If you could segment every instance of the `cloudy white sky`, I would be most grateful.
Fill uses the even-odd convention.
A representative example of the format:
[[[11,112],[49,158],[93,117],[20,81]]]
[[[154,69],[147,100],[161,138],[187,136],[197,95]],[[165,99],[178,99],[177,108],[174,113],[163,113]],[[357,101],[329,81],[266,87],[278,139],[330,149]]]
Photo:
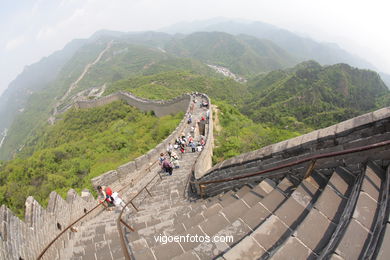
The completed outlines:
[[[318,41],[335,42],[351,53],[359,56],[370,62],[381,71],[390,74],[390,35],[389,31],[390,21],[390,2],[386,0],[294,0],[242,0],[238,1],[228,0],[97,0],[0,0],[0,93],[6,88],[9,83],[23,70],[24,66],[39,61],[42,57],[47,56],[56,50],[63,48],[66,43],[75,38],[86,38],[96,31],[102,29],[108,29],[122,31],[132,31],[153,30],[179,22],[207,19],[217,17],[239,18],[269,23],[312,38]]]

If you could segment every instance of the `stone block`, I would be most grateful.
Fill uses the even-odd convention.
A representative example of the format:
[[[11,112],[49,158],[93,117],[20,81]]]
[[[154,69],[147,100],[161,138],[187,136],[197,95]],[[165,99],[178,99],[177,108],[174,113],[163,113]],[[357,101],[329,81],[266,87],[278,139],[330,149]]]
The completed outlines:
[[[251,235],[265,250],[269,251],[277,242],[279,240],[285,235],[283,234],[289,233],[289,229],[279,218],[274,215],[271,215],[268,219],[257,228]]]
[[[372,113],[373,119],[374,121],[378,121],[383,119],[388,118],[390,117],[390,107],[386,107],[381,109],[380,109],[373,112]]]
[[[266,252],[255,240],[255,239],[250,236],[248,236],[241,241],[235,246],[226,253],[223,256],[224,259],[229,260],[242,260],[257,259],[266,254]]]
[[[366,242],[370,237],[370,233],[356,220],[352,219],[347,228],[345,232],[343,237],[337,247],[335,251],[339,255],[346,259],[359,259],[361,258],[360,254],[363,249]]]
[[[327,243],[329,239],[333,233],[336,227],[337,226],[317,210],[313,208],[310,211],[308,215],[298,228],[296,232],[295,231],[295,236],[314,252],[319,253]],[[315,232],[312,231],[315,230]]]
[[[315,205],[315,208],[322,212],[325,215],[331,220],[336,223],[338,223],[340,217],[344,209],[346,203],[346,199],[339,196],[333,189],[328,186],[327,186],[322,193]]]
[[[284,151],[288,144],[289,139],[284,141],[280,142],[272,145],[272,154],[274,154]]]
[[[329,127],[318,130],[319,131],[318,135],[318,139],[322,139],[332,137],[335,135],[336,131],[337,125],[331,125],[333,126],[329,126]]]
[[[354,118],[347,120],[340,123],[336,124],[336,129],[335,134],[337,135],[342,133],[346,131],[351,131],[353,129],[354,125]]]
[[[301,145],[303,136],[299,136],[288,140],[288,145],[287,143],[286,149],[289,149],[297,147]]]
[[[119,173],[119,177],[122,178],[127,175],[135,171],[136,169],[136,165],[134,161],[132,161],[127,163],[123,165],[122,165],[117,168],[117,172]]]
[[[379,204],[364,192],[360,192],[355,208],[353,215],[353,218],[359,221],[366,229],[370,230],[373,224],[375,215],[378,205]]]
[[[361,126],[369,124],[373,122],[373,114],[374,113],[370,112],[357,117],[353,118],[354,122],[353,123],[353,127],[356,128],[361,127]]]
[[[304,144],[312,142],[317,140],[319,135],[319,131],[317,130],[315,131],[313,131],[302,136],[302,138],[301,143]]]
[[[297,239],[294,237],[290,237],[282,247],[278,250],[276,252],[273,256],[274,259],[304,259],[313,260],[317,258],[314,256],[312,251],[304,245]]]

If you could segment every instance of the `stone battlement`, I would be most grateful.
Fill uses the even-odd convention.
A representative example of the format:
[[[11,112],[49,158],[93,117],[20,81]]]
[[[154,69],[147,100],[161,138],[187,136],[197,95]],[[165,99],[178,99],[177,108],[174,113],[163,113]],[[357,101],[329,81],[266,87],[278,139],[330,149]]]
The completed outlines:
[[[20,220],[16,215],[3,204],[0,208],[0,259],[35,259],[43,249],[46,246],[67,226],[97,205],[97,201],[93,197],[88,190],[83,191],[80,197],[72,188],[68,193],[66,200],[55,192],[50,193],[49,203],[46,209],[41,206],[32,196],[28,197],[26,201],[25,221]],[[175,130],[164,140],[152,150],[130,162],[120,166],[115,170],[110,171],[92,179],[92,183],[96,186],[101,184],[109,185],[117,189],[128,183],[134,185],[140,180],[143,175],[145,170],[157,159],[160,153],[165,151],[168,144],[174,141],[177,136],[181,133],[186,125],[186,117],[184,117]],[[130,93],[126,92],[118,92],[111,95],[94,100],[88,101],[79,101],[74,104],[75,107],[81,109],[101,106],[119,100],[123,100],[128,104],[136,107],[144,111],[153,111],[158,116],[162,116],[179,112],[179,111],[188,112],[190,108],[191,95],[185,94],[171,100],[165,101],[156,101],[137,97]],[[54,248],[46,253],[43,259],[55,259],[58,251]],[[85,221],[99,214],[103,208],[101,208],[88,215],[83,221]],[[71,232],[61,237],[62,243],[66,243],[73,233]]]
[[[203,177],[197,179],[197,183],[244,175],[257,172],[308,157],[309,156],[339,151],[380,142],[390,140],[390,106],[379,110],[362,115],[328,127],[311,132],[307,134],[267,146],[263,148],[236,156],[215,165],[206,172]],[[238,188],[249,182],[257,182],[267,177],[268,173],[247,179],[207,185],[205,192],[206,195],[211,196],[234,188]],[[327,164],[326,167],[333,167],[344,164],[345,156],[340,162],[339,158],[328,159],[318,163]],[[362,154],[346,156],[350,160],[361,160],[362,162],[370,158],[370,151],[363,156]],[[281,176],[289,173],[293,174],[295,169],[290,167],[271,173],[272,174],[279,172]],[[382,153],[378,150],[376,155],[379,159]],[[383,157],[388,156],[388,151],[383,151]],[[198,185],[194,184],[193,190],[198,189]],[[299,165],[301,168],[306,166]]]

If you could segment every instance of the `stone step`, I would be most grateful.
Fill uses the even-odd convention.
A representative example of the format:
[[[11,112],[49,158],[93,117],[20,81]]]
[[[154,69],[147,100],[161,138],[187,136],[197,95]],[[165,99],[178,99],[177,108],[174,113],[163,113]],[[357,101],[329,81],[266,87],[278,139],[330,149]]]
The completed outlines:
[[[258,207],[254,208],[252,213],[249,211],[244,219],[244,224],[246,219],[250,220],[250,224],[247,226],[252,228],[253,232],[248,232],[250,239],[246,238],[241,241],[242,237],[235,241],[236,244],[228,251],[224,255],[225,258],[234,259],[238,256],[249,257],[267,257],[270,251],[279,246],[292,232],[304,218],[307,214],[312,204],[318,197],[325,183],[322,177],[315,173],[314,175],[303,180],[287,199],[282,199],[275,197],[274,201],[281,206],[268,207],[263,205],[264,200],[260,202]],[[254,247],[250,253],[245,250]],[[278,189],[275,189],[274,194],[279,191]],[[284,190],[289,190],[286,185]]]
[[[252,189],[248,187],[243,188],[245,191],[229,192],[230,196],[225,194],[221,201],[229,200],[230,203],[223,205],[224,203],[212,205],[214,206],[207,209],[210,210],[214,207],[220,207],[212,214],[208,215],[206,211],[191,218],[189,223],[183,222],[183,226],[186,227],[186,231],[180,234],[177,229],[169,234],[176,235],[185,235],[189,234],[193,236],[207,236],[211,238],[217,234],[231,233],[235,233],[236,238],[251,230],[237,217],[252,208],[244,202],[244,199],[252,199],[252,190],[257,191],[258,201],[262,200],[263,196],[260,194],[267,195],[267,194],[261,187],[263,186],[268,192],[272,193],[272,189],[267,189],[275,184],[269,181],[265,181],[265,183],[258,185]],[[226,242],[214,243],[212,244],[199,241],[190,243],[182,242],[179,243],[185,252],[192,251],[192,255],[195,255],[201,258],[208,258],[212,252],[218,253],[230,247]],[[278,186],[281,190],[277,192],[287,191],[291,189],[289,185],[294,185],[286,179],[280,182]],[[203,217],[206,213],[207,218]],[[232,196],[234,200],[231,199]]]
[[[215,200],[208,201],[206,204],[200,205],[186,214],[178,217],[174,222],[178,225],[181,230],[180,222],[186,229],[190,229],[192,226],[196,225],[210,217],[217,214],[218,212],[222,212],[223,215],[229,219],[237,218],[240,213],[243,213],[239,210],[246,210],[250,207],[241,199],[239,197],[245,198],[249,201],[254,198],[252,197],[256,190],[261,194],[266,194],[259,186],[253,193],[249,186],[243,186],[238,192],[230,191],[219,197]],[[175,230],[169,230],[172,234],[176,233]],[[258,199],[261,199],[261,195],[259,195]]]
[[[298,226],[293,234],[289,235],[282,245],[274,253],[273,258],[280,259],[289,253],[289,252],[294,244],[298,247],[294,250],[297,250],[296,255],[304,255],[310,258],[316,257],[326,245],[335,229],[352,188],[355,183],[355,178],[351,173],[344,169],[338,168],[334,172],[327,183],[316,202],[302,222]]]
[[[367,166],[361,188],[351,220],[346,230],[335,251],[336,254],[344,258],[354,257],[358,258],[362,257],[367,247],[370,243],[370,238],[374,235],[376,218],[381,214],[379,213],[381,200],[380,195],[382,191],[382,184],[386,178],[383,170],[372,164]]]

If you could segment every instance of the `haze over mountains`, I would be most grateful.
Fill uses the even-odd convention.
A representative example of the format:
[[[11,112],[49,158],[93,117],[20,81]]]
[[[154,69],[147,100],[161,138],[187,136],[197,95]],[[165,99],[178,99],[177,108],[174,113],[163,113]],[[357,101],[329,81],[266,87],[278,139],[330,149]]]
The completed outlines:
[[[124,33],[104,30],[97,32],[88,39],[72,41],[63,49],[26,68],[10,85],[0,98],[0,130],[9,129],[0,150],[0,159],[9,159],[18,151],[22,149],[25,142],[34,135],[36,129],[45,124],[54,108],[62,110],[78,98],[95,98],[82,92],[96,88],[97,92],[109,94],[112,89],[130,88],[126,82],[142,82],[147,85],[137,86],[137,92],[146,94],[144,89],[153,87],[156,92],[170,96],[195,89],[213,93],[218,97],[217,89],[223,92],[223,85],[231,96],[219,94],[220,99],[232,100],[232,96],[236,97],[237,88],[241,95],[238,101],[247,100],[251,107],[246,114],[254,119],[259,118],[253,110],[262,106],[262,102],[256,103],[258,97],[248,90],[248,86],[271,71],[290,68],[305,60],[314,60],[322,65],[329,65],[339,63],[346,63],[354,67],[374,69],[372,65],[332,44],[319,43],[265,23],[236,21],[224,19],[216,19],[206,21],[174,25],[157,32]],[[387,102],[387,89],[383,89],[384,84],[376,73],[370,73],[360,78],[359,91],[364,91],[364,86],[375,89],[373,97],[375,105],[355,110],[350,116],[372,109]],[[358,73],[353,69],[346,69],[342,65],[328,70],[341,70],[347,85],[356,83],[350,75]],[[238,83],[223,76],[229,74],[249,80],[248,84]],[[317,76],[306,78],[304,85],[309,86],[319,84]],[[153,84],[147,80],[157,76],[161,79],[172,84]],[[328,78],[322,78],[327,87],[340,81],[333,82]],[[93,63],[106,47],[108,49],[97,63]],[[343,116],[337,116],[338,120],[347,118],[348,104]],[[282,83],[270,81],[268,88]],[[207,88],[199,86],[200,82],[207,82]],[[59,102],[68,90],[70,95]],[[301,122],[307,120],[298,116],[297,120]],[[325,112],[330,107],[324,106],[321,112]],[[183,89],[175,88],[176,84],[181,85]],[[278,92],[287,93],[283,87]],[[298,89],[286,91],[293,94]],[[188,78],[199,80],[188,82]],[[383,79],[388,79],[388,75],[383,75]],[[288,81],[282,77],[278,81]],[[310,124],[310,127],[323,126]],[[303,70],[314,69],[309,66]],[[332,118],[327,123],[335,122]],[[285,83],[285,88],[291,87]],[[259,111],[267,110],[263,107]]]

